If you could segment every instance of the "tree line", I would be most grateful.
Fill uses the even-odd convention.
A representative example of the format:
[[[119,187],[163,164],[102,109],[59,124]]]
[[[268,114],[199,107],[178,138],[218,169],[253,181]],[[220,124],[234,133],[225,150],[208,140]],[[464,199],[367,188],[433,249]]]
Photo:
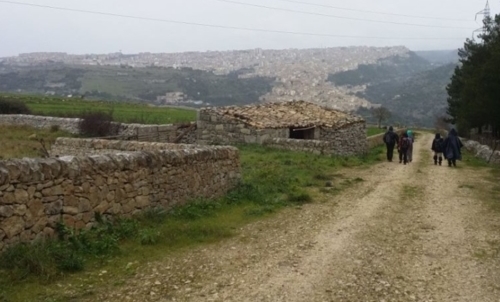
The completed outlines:
[[[449,122],[456,124],[459,131],[462,135],[468,136],[471,130],[476,130],[480,134],[483,128],[490,129],[493,137],[500,137],[500,15],[496,15],[495,18],[485,18],[484,23],[485,31],[479,36],[480,40],[467,39],[463,48],[459,49],[460,64],[455,70],[447,89],[448,97],[448,107],[447,112],[450,117]]]

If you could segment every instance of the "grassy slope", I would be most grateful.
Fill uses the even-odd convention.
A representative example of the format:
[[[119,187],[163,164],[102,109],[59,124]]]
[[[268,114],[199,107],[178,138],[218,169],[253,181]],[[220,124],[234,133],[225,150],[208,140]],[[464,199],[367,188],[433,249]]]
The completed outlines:
[[[198,203],[176,209],[168,214],[141,218],[136,221],[138,228],[137,234],[119,242],[120,251],[104,256],[85,254],[86,273],[51,275],[48,282],[42,277],[30,276],[26,279],[19,279],[20,271],[0,270],[0,297],[12,301],[66,301],[83,296],[93,295],[92,287],[120,284],[133,274],[134,268],[156,259],[161,259],[171,254],[196,245],[212,243],[234,235],[241,226],[266,217],[284,207],[295,206],[299,209],[303,203],[325,199],[330,194],[335,194],[347,187],[362,182],[362,179],[350,179],[339,173],[341,169],[367,166],[380,161],[382,148],[373,149],[368,155],[357,157],[332,157],[282,151],[251,145],[240,146],[244,180],[239,189],[234,191],[224,198],[210,203]],[[150,238],[153,244],[140,244]],[[332,182],[327,188],[325,182]],[[66,290],[61,290],[59,284]]]

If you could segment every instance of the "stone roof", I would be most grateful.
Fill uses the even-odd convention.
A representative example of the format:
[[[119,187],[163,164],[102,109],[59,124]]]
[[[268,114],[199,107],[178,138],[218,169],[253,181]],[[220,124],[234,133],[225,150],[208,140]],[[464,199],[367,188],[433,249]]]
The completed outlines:
[[[290,102],[280,102],[260,104],[256,105],[219,107],[205,108],[204,110],[240,121],[256,128],[271,128],[275,129],[280,128],[288,128],[292,127],[297,128],[322,127],[335,128],[341,128],[347,125],[365,121],[361,118],[344,112],[303,101],[292,101]]]

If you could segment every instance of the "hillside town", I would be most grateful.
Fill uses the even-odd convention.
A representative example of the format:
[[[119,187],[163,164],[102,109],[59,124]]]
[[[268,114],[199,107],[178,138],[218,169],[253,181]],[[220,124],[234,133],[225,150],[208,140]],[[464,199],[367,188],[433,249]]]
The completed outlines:
[[[406,56],[410,51],[404,47],[339,47],[333,48],[270,50],[256,49],[250,50],[228,51],[189,52],[181,53],[142,53],[131,55],[119,53],[103,54],[72,55],[64,53],[30,53],[12,57],[0,58],[0,65],[31,66],[49,63],[62,63],[70,65],[85,65],[100,66],[104,65],[119,66],[127,66],[135,68],[154,66],[160,67],[189,68],[208,71],[221,75],[234,73],[240,78],[260,76],[269,77],[276,79],[273,91],[260,97],[262,102],[279,101],[288,101],[297,99],[310,101],[337,109],[351,111],[361,107],[371,108],[373,104],[352,94],[357,88],[336,87],[326,80],[329,74],[355,69],[361,64],[372,64],[381,59],[393,56]],[[166,98],[178,105],[193,103],[192,99]]]

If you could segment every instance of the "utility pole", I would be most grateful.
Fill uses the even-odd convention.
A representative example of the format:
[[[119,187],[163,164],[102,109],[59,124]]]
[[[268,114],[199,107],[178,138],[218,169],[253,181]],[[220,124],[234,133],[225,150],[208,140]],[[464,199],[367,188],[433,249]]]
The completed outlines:
[[[487,29],[486,30],[486,26],[485,21],[489,21],[491,17],[490,13],[491,13],[489,2],[489,0],[487,0],[485,8],[479,12],[475,14],[475,20],[477,20],[477,16],[479,15],[483,15],[483,27],[480,28],[473,31],[472,36],[473,41],[474,39],[474,35],[477,33],[485,33]]]

